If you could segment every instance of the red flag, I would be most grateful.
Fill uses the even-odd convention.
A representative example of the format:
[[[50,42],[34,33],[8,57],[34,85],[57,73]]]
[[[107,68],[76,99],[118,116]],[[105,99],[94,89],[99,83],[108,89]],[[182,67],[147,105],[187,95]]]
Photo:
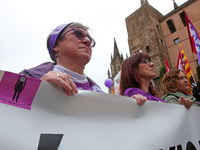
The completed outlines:
[[[179,54],[177,64],[177,69],[179,69],[185,71],[183,64],[183,60],[180,52],[179,50]]]
[[[191,46],[192,52],[195,52],[193,53],[197,54],[197,51],[200,50],[200,39],[198,33],[195,28],[194,26],[189,19],[185,12],[186,11],[183,11],[184,13],[186,23],[189,36],[189,38]]]
[[[170,69],[170,68],[167,61],[167,60],[166,56],[165,59],[166,71],[167,73]]]

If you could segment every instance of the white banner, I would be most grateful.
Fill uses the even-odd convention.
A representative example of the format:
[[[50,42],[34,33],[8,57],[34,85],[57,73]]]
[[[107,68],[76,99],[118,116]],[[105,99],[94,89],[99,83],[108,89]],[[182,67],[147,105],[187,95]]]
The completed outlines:
[[[42,134],[57,135],[63,135],[60,144],[57,150],[170,150],[191,150],[200,149],[200,109],[196,107],[191,107],[188,111],[184,106],[175,104],[169,104],[147,101],[143,107],[138,106],[135,100],[131,98],[103,93],[99,93],[90,91],[79,91],[75,96],[67,96],[61,88],[44,81],[42,81],[34,99],[30,110],[13,106],[6,104],[0,103],[0,150],[41,150],[43,149],[38,147]],[[4,72],[0,72],[0,80],[2,77]],[[46,143],[52,144],[47,139]]]
[[[120,91],[119,87],[120,88],[119,86],[120,82],[120,78],[121,72],[122,71],[118,72],[119,73],[115,76],[114,81],[114,93],[115,95],[119,95]]]

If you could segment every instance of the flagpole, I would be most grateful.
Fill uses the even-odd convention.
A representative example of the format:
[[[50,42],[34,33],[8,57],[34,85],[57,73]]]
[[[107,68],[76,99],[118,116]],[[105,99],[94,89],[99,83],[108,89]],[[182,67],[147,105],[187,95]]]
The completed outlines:
[[[196,61],[194,56],[194,52],[193,55],[193,57],[195,65],[196,71],[196,73],[199,80],[199,78],[197,68]],[[195,83],[196,85],[196,82]]]
[[[193,57],[195,65],[196,73],[198,77],[198,75],[196,63],[195,56],[194,58],[194,53],[192,52],[193,53]],[[194,80],[194,81],[196,85],[195,77]]]

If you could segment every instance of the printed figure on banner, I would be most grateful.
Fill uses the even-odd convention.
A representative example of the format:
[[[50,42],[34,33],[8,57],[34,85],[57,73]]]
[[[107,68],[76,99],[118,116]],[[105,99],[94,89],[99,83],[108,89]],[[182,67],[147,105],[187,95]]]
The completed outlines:
[[[16,101],[17,103],[20,94],[25,87],[27,78],[26,79],[25,75],[21,76],[20,76],[14,87],[16,88],[14,88],[15,92],[13,96],[13,100],[12,98],[13,102],[17,93]]]

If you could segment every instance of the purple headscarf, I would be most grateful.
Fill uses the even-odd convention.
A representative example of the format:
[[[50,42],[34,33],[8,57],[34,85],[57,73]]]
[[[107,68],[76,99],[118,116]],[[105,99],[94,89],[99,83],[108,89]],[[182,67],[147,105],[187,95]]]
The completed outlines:
[[[53,50],[54,52],[53,48],[56,42],[59,35],[65,28],[71,24],[72,23],[68,23],[66,24],[62,24],[57,27],[50,33],[47,44],[47,48],[48,48],[51,59],[53,60]]]

